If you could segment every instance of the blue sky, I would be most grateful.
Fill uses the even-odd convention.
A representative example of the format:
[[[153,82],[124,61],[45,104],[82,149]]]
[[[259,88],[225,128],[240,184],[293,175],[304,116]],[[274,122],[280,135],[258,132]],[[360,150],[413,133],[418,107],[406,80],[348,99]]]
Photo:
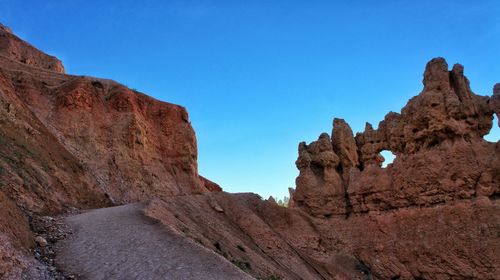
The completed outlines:
[[[265,196],[285,196],[298,174],[294,164],[299,141],[314,141],[321,132],[331,132],[333,116],[347,119],[354,131],[362,131],[366,120],[376,126],[390,110],[398,112],[408,99],[420,92],[423,71],[427,61],[436,56],[445,57],[450,65],[458,62],[464,65],[473,90],[478,94],[491,95],[493,85],[500,80],[500,1],[482,1],[241,1],[125,1],[22,1],[0,0],[0,21],[9,26],[21,37],[41,49],[62,59],[68,73],[110,78],[162,100],[187,106],[198,140],[200,173],[217,182],[226,190],[232,192],[255,192]],[[490,138],[498,140],[499,131]]]

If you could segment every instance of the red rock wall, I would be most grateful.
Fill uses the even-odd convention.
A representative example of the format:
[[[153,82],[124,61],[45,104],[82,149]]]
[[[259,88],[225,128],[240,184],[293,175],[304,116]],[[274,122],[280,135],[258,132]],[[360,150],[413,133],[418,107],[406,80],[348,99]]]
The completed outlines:
[[[75,208],[96,208],[159,197],[208,192],[208,188],[218,191],[217,185],[207,180],[203,183],[198,174],[196,138],[185,109],[180,106],[159,101],[110,80],[68,75],[64,74],[64,68],[59,60],[40,51],[16,37],[6,26],[0,25],[0,214],[0,279],[44,279],[36,273],[42,273],[28,248],[33,244],[28,221],[38,215],[56,214]]]
[[[65,71],[62,62],[55,57],[46,54],[41,52],[24,41],[15,36],[10,29],[0,23],[0,55],[10,59],[27,65],[60,73],[64,73]]]
[[[9,94],[11,101],[5,101],[9,108],[14,108],[30,118],[22,119],[23,126],[33,127],[35,122],[38,128],[19,134],[26,134],[25,138],[36,138],[27,135],[34,134],[41,135],[45,147],[55,147],[69,154],[63,158],[70,158],[78,165],[78,169],[90,187],[79,187],[83,189],[94,188],[113,203],[123,203],[157,197],[208,192],[198,174],[196,137],[189,121],[187,112],[183,107],[159,101],[112,81],[88,77],[65,75],[53,70],[54,59],[37,50],[2,27],[0,31],[0,70],[2,80],[0,87],[3,95]],[[22,56],[16,53],[29,55],[31,63],[27,63]],[[4,126],[0,131],[7,134],[11,128]],[[46,183],[40,183],[38,189],[45,191]],[[42,154],[39,160],[44,160],[51,157]],[[53,174],[48,174],[45,181],[53,178]],[[11,54],[6,57],[3,53]]]
[[[492,126],[493,113],[498,114],[499,93],[497,84],[492,97],[478,96],[471,91],[468,80],[463,74],[463,66],[456,64],[450,72],[446,61],[440,57],[428,62],[424,75],[424,90],[417,96],[412,98],[400,113],[390,112],[375,130],[368,122],[365,131],[354,136],[348,125],[341,119],[334,120],[332,137],[325,133],[316,141],[308,145],[300,143],[297,165],[300,172],[293,197],[296,207],[319,219],[315,219],[325,244],[331,244],[330,250],[353,255],[367,266],[376,279],[494,279],[499,272],[497,261],[500,257],[497,232],[500,219],[500,206],[498,200],[500,189],[500,143],[487,142],[482,137],[488,133]],[[383,150],[389,150],[396,155],[394,162],[385,168],[380,167],[384,159],[379,153]]]
[[[198,177],[197,168],[197,150],[195,134],[189,122],[186,110],[179,106],[158,101],[113,82],[83,77],[77,77],[67,81],[46,91],[35,90],[26,95],[25,101],[39,118],[68,150],[80,160],[95,176],[99,185],[115,202],[120,203],[143,200],[148,198],[183,194],[200,193],[206,191]]]
[[[400,113],[389,112],[376,130],[368,123],[365,130],[353,137],[351,129],[343,120],[335,119],[331,139],[326,133],[321,135],[318,140],[308,145],[300,143],[297,165],[300,171],[294,196],[295,204],[315,216],[325,216],[341,214],[364,213],[373,210],[387,210],[413,206],[426,207],[455,200],[470,199],[479,196],[496,197],[500,191],[500,167],[498,157],[499,148],[497,143],[489,143],[482,138],[491,128],[497,93],[493,98],[475,95],[470,89],[468,80],[463,74],[463,66],[456,64],[449,73],[444,59],[438,58],[428,62],[424,76],[424,90],[417,96],[411,99]],[[389,150],[397,156],[394,162],[386,168],[380,168],[384,159],[379,153],[384,150]]]

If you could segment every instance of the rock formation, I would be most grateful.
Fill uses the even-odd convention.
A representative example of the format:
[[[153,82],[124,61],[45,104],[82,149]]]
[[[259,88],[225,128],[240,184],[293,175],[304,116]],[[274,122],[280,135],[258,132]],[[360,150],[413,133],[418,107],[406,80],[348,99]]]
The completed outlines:
[[[482,137],[488,133],[492,126],[493,113],[498,114],[499,93],[497,84],[492,97],[474,95],[469,86],[469,80],[463,75],[464,67],[456,63],[450,72],[445,59],[435,58],[427,64],[424,75],[424,89],[419,95],[411,99],[400,113],[390,112],[375,130],[368,122],[364,131],[354,137],[349,127],[343,120],[334,119],[332,138],[323,132],[318,140],[308,145],[300,143],[297,167],[300,171],[293,199],[298,207],[313,216],[321,218],[343,215],[348,219],[342,222],[345,231],[368,230],[384,232],[356,237],[358,245],[352,243],[359,259],[370,266],[374,273],[382,278],[399,277],[430,277],[434,272],[459,277],[478,277],[484,279],[494,278],[499,268],[491,264],[499,257],[499,246],[493,244],[499,239],[490,233],[498,224],[499,216],[497,199],[500,192],[500,144],[485,141]],[[386,168],[380,167],[384,159],[379,153],[387,149],[396,155],[395,161]],[[430,256],[408,256],[398,259],[406,251],[411,251],[415,254],[431,254],[432,258],[448,269],[428,264]],[[449,237],[449,242],[429,237],[429,230]],[[386,242],[396,242],[389,246],[390,254],[375,248]],[[415,246],[424,246],[422,251],[402,248],[405,241]],[[478,243],[462,241],[461,234],[467,234]],[[421,234],[413,235],[401,225],[409,226]],[[369,249],[361,247],[364,242],[370,242],[374,248]],[[351,232],[344,238],[354,238],[356,233]],[[425,219],[432,220],[432,228],[427,225]],[[371,222],[384,221],[381,225],[374,224],[372,229]],[[457,228],[455,222],[463,223],[463,227]],[[397,241],[392,236],[400,236]],[[479,233],[477,227],[483,228]]]
[[[476,95],[471,91],[462,66],[456,64],[450,72],[444,58],[430,60],[425,70],[423,91],[409,101],[400,113],[389,113],[376,129],[367,123],[365,131],[354,136],[348,124],[343,119],[334,119],[332,137],[323,132],[314,143],[299,143],[299,156],[296,163],[300,173],[296,181],[296,190],[290,189],[291,208],[284,208],[250,194],[231,195],[222,193],[154,201],[149,205],[146,214],[177,230],[181,234],[221,254],[244,270],[259,278],[274,277],[285,279],[495,279],[500,272],[498,226],[500,220],[498,196],[500,189],[500,143],[487,142],[482,138],[491,129],[493,114],[498,107],[498,85],[492,98]],[[380,167],[384,159],[379,153],[388,149],[396,155],[394,162],[385,168]],[[219,212],[210,206],[215,201],[225,211]]]
[[[0,55],[15,61],[31,66],[61,73],[65,72],[62,62],[56,58],[40,51],[14,35],[10,29],[0,23]]]
[[[500,83],[497,83],[494,87],[494,91],[493,95],[490,100],[490,107],[495,113],[497,117],[498,122],[498,126],[500,126]]]
[[[222,189],[217,183],[213,182],[210,180],[202,176],[199,176],[200,179],[203,185],[208,191],[213,192],[218,192],[222,191]]]
[[[198,174],[196,139],[185,108],[159,101],[110,80],[67,75],[60,61],[40,51],[18,38],[5,26],[0,27],[0,279],[50,279],[50,273],[32,250],[34,246],[51,247],[55,240],[37,235],[47,227],[56,232],[49,215],[139,201],[145,205],[144,215],[172,229],[178,234],[221,255],[247,273],[263,279],[496,279],[500,273],[499,211],[500,173],[500,143],[487,142],[482,138],[491,129],[493,114],[500,114],[500,85],[495,85],[493,97],[479,96],[472,92],[462,66],[457,64],[449,71],[443,58],[432,59],[425,68],[423,92],[409,101],[400,113],[389,112],[375,130],[368,122],[364,132],[355,134],[343,119],[334,119],[331,136],[326,133],[310,144],[300,143],[296,164],[300,172],[295,189],[289,189],[290,200],[288,209],[253,194],[227,194],[216,184]],[[382,169],[382,150],[388,150],[396,155],[394,162]]]
[[[0,204],[0,211],[13,219],[4,220],[2,214],[2,223],[17,220],[22,221],[14,226],[1,225],[0,236],[3,244],[11,244],[11,252],[21,258],[33,243],[28,224],[32,216],[61,213],[72,208],[93,208],[174,195],[222,191],[218,185],[198,175],[196,138],[189,121],[187,112],[183,107],[159,101],[112,81],[90,77],[66,75],[62,64],[59,60],[36,49],[16,36],[6,26],[0,25],[0,200],[6,202]],[[7,257],[14,262],[15,258],[1,255],[0,275],[16,275],[21,269],[33,266],[26,260],[26,266],[8,267]],[[2,254],[7,254],[8,250],[2,250]]]
[[[324,132],[317,141],[307,145],[303,142],[299,146],[299,156],[297,163],[300,173],[294,198],[298,206],[315,216],[338,214],[363,213],[374,210],[387,210],[415,206],[428,206],[463,199],[470,199],[481,195],[492,197],[498,194],[500,186],[500,167],[498,163],[498,145],[481,139],[492,128],[492,119],[496,104],[497,94],[491,98],[475,95],[470,89],[468,80],[463,74],[463,66],[456,64],[450,72],[444,58],[435,58],[428,63],[424,75],[424,90],[417,96],[411,99],[400,113],[390,112],[375,130],[368,122],[364,132],[357,134],[354,138],[350,128],[343,120],[335,119],[331,138]],[[388,150],[397,155],[394,163],[387,168],[380,168],[384,159],[379,153],[384,150]]]

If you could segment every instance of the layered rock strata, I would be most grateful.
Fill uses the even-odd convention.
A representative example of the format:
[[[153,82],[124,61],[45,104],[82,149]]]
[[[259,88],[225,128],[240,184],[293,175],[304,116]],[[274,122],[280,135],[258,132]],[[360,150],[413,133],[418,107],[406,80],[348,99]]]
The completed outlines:
[[[198,175],[196,137],[189,120],[187,111],[181,106],[159,101],[111,80],[65,74],[63,65],[58,59],[42,52],[16,36],[6,27],[0,24],[0,202],[0,212],[8,214],[2,218],[0,230],[1,246],[0,278],[19,279],[23,273],[32,273],[35,266],[30,258],[21,261],[33,244],[29,223],[33,216],[59,214],[72,209],[95,208],[175,195],[199,194],[211,191],[222,191],[218,185]]]

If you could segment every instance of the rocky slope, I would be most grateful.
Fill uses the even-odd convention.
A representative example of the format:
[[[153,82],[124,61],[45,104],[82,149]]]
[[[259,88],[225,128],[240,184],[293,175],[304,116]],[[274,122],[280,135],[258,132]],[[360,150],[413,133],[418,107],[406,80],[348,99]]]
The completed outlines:
[[[89,77],[65,75],[61,61],[38,50],[14,35],[10,30],[2,25],[0,29],[0,201],[0,212],[4,213],[0,226],[1,252],[0,275],[19,275],[22,269],[31,266],[28,262],[18,262],[8,252],[21,258],[33,243],[29,223],[33,216],[61,213],[72,208],[85,209],[144,200],[149,198],[219,191],[220,187],[197,174],[197,151],[195,134],[190,124],[186,110],[180,106],[159,101],[112,81]]]
[[[366,266],[351,255],[337,250],[332,245],[331,240],[324,239],[323,235],[329,233],[334,223],[326,224],[322,220],[311,217],[299,209],[288,209],[263,200],[256,194],[230,194],[222,192],[202,195],[175,197],[151,201],[145,211],[145,215],[157,220],[174,230],[180,235],[190,238],[194,242],[218,253],[235,265],[258,279],[371,279],[371,272]]]
[[[68,224],[75,229],[73,234],[61,244],[64,249],[57,255],[57,265],[67,271],[72,271],[83,279],[106,280],[139,279],[149,280],[184,279],[211,280],[215,279],[236,280],[249,280],[254,279],[220,256],[161,226],[142,214],[142,204],[139,203],[94,210],[68,218]]]
[[[329,219],[313,217],[296,208],[289,209],[261,200],[257,195],[218,193],[191,197],[174,197],[161,201],[152,201],[146,211],[146,215],[156,219],[197,243],[218,253],[245,271],[260,279],[496,279],[499,269],[497,262],[499,249],[498,237],[499,203],[486,198],[418,209],[404,209],[364,215],[351,215],[348,219],[333,215]]]

